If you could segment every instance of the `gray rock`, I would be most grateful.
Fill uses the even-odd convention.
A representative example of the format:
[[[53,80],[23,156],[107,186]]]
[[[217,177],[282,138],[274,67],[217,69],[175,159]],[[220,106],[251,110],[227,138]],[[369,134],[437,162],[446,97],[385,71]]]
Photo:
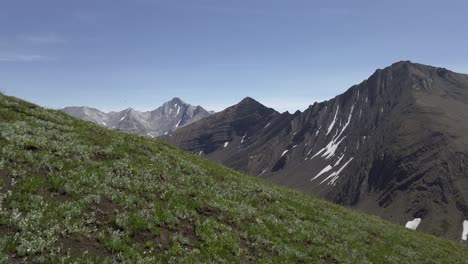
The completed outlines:
[[[129,108],[122,111],[105,113],[96,109],[87,107],[67,107],[60,110],[70,115],[84,120],[93,122],[102,126],[121,131],[139,134],[151,137],[155,137],[173,131],[190,123],[201,119],[211,114],[200,106],[195,106],[185,103],[180,98],[175,98],[170,101],[165,103],[160,107],[152,111],[142,112]]]

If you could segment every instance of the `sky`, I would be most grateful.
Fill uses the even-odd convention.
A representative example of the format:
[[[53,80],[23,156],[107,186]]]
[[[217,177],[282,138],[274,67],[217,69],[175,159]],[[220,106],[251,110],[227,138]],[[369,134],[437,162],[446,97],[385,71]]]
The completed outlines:
[[[404,60],[444,67],[459,72],[468,73],[468,1],[397,0],[387,1],[239,0],[35,0],[0,0],[0,91],[51,108],[86,105],[106,111],[121,110],[130,107],[140,110],[150,110],[175,97],[210,110],[219,111],[249,96],[279,111],[301,111],[314,102],[328,100],[367,78],[378,68],[383,68],[397,61]]]

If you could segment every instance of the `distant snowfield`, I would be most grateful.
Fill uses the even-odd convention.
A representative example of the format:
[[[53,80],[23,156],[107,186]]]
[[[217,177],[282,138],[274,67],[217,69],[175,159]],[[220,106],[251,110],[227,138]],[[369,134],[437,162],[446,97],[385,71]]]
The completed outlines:
[[[416,230],[421,221],[421,218],[416,218],[411,221],[408,221],[405,226],[405,227],[409,229]]]
[[[224,148],[226,148],[228,146],[229,142],[225,142],[224,144]]]

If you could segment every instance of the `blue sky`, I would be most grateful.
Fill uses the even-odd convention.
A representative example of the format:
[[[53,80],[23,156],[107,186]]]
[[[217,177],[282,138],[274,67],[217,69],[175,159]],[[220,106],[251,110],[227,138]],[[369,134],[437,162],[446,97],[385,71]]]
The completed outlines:
[[[311,103],[331,98],[365,79],[378,68],[382,68],[402,59],[444,67],[460,72],[468,73],[468,5],[467,1],[349,1],[269,0],[82,0],[78,1],[52,0],[4,0],[0,9],[0,91],[52,108],[74,105],[88,105],[107,111],[131,107],[142,110],[152,109],[176,96],[191,104],[199,104],[211,110],[220,110],[250,96],[269,106],[281,111],[303,110]]]

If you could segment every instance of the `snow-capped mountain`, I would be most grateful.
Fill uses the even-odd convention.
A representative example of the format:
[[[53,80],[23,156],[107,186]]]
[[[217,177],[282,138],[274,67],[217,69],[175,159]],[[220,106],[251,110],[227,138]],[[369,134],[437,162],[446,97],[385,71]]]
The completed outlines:
[[[165,103],[158,108],[152,111],[142,112],[129,108],[122,111],[105,113],[97,109],[86,107],[67,107],[60,110],[70,115],[87,121],[91,121],[100,125],[117,130],[145,135],[150,137],[154,137],[168,133],[178,128],[199,120],[212,114],[199,106],[195,106],[188,104],[177,98],[173,98],[172,100]]]
[[[456,73],[444,69],[403,61],[377,71],[365,81],[348,89],[345,93],[327,101],[313,104],[303,112],[279,114],[248,97],[238,104],[178,130],[162,138],[187,150],[220,162],[230,167],[294,188],[379,216],[404,226],[453,239],[461,239],[464,221],[468,219],[468,75]]]

